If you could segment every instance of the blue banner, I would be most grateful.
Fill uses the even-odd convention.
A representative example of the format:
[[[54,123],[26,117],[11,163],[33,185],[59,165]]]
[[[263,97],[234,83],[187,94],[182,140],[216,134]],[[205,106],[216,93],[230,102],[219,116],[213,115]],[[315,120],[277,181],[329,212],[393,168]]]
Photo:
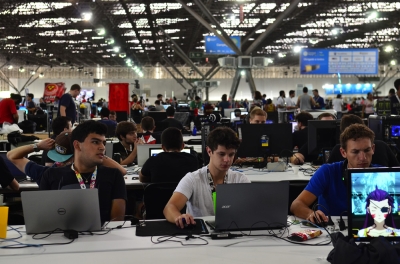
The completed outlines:
[[[232,55],[236,54],[233,50],[228,47],[224,42],[217,37],[215,36],[206,36],[205,39],[205,46],[206,54],[223,55]],[[240,50],[241,44],[241,40],[240,36],[230,36],[231,39]]]
[[[323,88],[325,92],[326,95],[339,94],[365,94],[365,95],[370,92],[373,92],[373,85],[369,83],[359,83],[357,84],[332,84],[324,85]]]
[[[338,73],[343,74],[378,74],[378,49],[302,49],[300,53],[300,74],[336,74]]]

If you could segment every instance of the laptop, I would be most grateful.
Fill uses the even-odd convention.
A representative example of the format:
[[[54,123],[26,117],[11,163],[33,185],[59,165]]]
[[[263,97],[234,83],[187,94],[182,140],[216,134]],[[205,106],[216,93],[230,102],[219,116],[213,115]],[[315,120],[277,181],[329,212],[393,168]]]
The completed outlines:
[[[348,233],[349,237],[353,237],[357,241],[369,241],[379,236],[383,236],[390,241],[400,241],[400,185],[400,168],[368,168],[364,169],[349,169],[344,177],[347,187],[348,217]],[[376,225],[380,226],[383,222],[385,228],[381,229],[376,229]]]
[[[165,151],[161,148],[150,148],[149,151],[149,157],[156,156],[160,153]],[[181,152],[185,152],[186,153],[191,154],[191,150],[194,148],[185,148],[181,150]]]
[[[215,222],[214,227],[215,231],[230,231],[261,230],[280,229],[287,226],[287,217],[289,198],[289,181],[282,181],[280,182],[248,183],[228,184],[217,185],[216,190],[217,195],[216,202]]]
[[[161,144],[145,144],[141,145],[138,145],[137,148],[137,164],[139,167],[143,167],[144,163],[146,162],[149,157],[149,149],[151,148],[155,148],[162,149]]]
[[[25,173],[20,171],[7,157],[7,151],[0,151],[0,155],[1,157],[4,161],[12,176],[19,182],[26,180],[26,175]]]
[[[88,231],[97,231],[101,230],[101,224],[99,204],[98,193],[98,189],[71,189],[69,190],[53,190],[39,191],[21,192],[22,204],[27,234],[35,234],[49,232],[59,229],[64,230],[74,230],[79,232]]]

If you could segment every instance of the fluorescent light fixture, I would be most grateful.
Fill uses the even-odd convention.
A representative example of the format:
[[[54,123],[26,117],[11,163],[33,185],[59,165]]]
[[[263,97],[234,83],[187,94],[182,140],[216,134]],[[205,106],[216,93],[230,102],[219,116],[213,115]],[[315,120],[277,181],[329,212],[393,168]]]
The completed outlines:
[[[390,65],[395,66],[397,63],[397,61],[395,60],[391,60],[390,63]]]
[[[14,66],[10,65],[7,67],[9,71],[10,70],[14,68],[12,67]]]
[[[19,72],[24,72],[25,71],[24,67],[21,66],[19,69]]]
[[[45,77],[44,76],[44,73],[40,73],[39,76],[41,78]]]
[[[31,71],[30,72],[31,75],[35,75],[37,73],[33,70]]]
[[[82,19],[86,21],[87,21],[91,20],[92,16],[92,13],[90,12],[83,12],[81,15]]]
[[[120,52],[119,57],[124,58],[126,57],[126,53],[121,53]]]
[[[279,54],[278,52],[278,57],[282,58],[287,56],[286,55],[286,54],[280,52]]]
[[[112,38],[109,38],[105,39],[106,43],[110,45],[113,44],[114,44],[114,39]]]
[[[244,76],[246,72],[243,70],[241,72],[242,77],[243,76]]]
[[[120,47],[119,46],[115,46],[114,48],[113,46],[113,51],[115,52],[119,52],[120,51]]]
[[[295,53],[297,53],[301,51],[301,47],[299,46],[294,46],[294,48],[293,49]]]
[[[385,47],[384,50],[386,52],[392,52],[394,49],[392,45],[389,45]]]
[[[100,35],[100,36],[105,34],[105,29],[103,28],[99,28],[94,31],[99,35]]]

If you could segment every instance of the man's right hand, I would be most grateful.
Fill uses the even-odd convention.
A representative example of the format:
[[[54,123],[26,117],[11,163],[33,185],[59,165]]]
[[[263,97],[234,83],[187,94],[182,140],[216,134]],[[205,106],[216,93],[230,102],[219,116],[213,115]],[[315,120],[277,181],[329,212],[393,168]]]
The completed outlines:
[[[55,142],[53,139],[49,138],[42,140],[37,144],[39,145],[37,145],[40,150],[50,150],[54,148]]]
[[[190,224],[194,225],[197,223],[194,220],[193,216],[189,214],[183,214],[179,216],[175,219],[176,226],[177,225],[179,227],[183,229],[185,226],[182,220],[183,219],[185,219],[187,225]]]
[[[306,220],[307,220],[313,223],[320,222],[328,222],[328,218],[322,211],[318,210],[317,211],[310,213]],[[316,218],[318,219],[315,219]]]

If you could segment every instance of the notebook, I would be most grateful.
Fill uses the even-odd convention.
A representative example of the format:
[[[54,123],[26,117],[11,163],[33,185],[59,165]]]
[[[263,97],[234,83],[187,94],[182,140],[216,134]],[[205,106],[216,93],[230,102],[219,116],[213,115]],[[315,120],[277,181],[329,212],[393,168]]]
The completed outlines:
[[[229,184],[221,184],[216,187],[216,207],[214,229],[218,231],[259,230],[279,229],[283,227],[287,226],[287,217],[289,197],[289,182],[283,181],[281,182],[247,183]]]
[[[98,189],[70,189],[68,190],[49,190],[41,191],[21,192],[22,204],[27,234],[33,234],[49,232],[59,229],[64,230],[87,231],[97,231],[101,230],[101,224],[99,204],[98,193]]]
[[[386,237],[390,241],[400,241],[400,209],[399,205],[400,199],[400,168],[368,168],[366,169],[349,169],[347,172],[347,183],[348,216],[348,232],[349,236],[353,236],[357,241],[369,241],[375,237],[382,236]]]
[[[138,145],[137,148],[137,164],[139,167],[143,167],[144,163],[146,162],[149,157],[149,149],[152,148],[158,148],[158,149],[162,148],[161,145],[162,144],[145,144],[141,145]]]

